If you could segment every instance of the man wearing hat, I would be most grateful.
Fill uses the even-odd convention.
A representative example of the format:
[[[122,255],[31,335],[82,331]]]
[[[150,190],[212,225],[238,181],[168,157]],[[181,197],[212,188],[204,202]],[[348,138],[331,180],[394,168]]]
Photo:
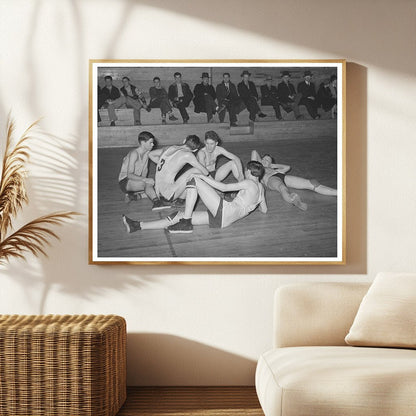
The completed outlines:
[[[257,115],[261,118],[266,117],[266,116],[261,110],[257,102],[259,98],[255,84],[249,80],[251,74],[248,70],[244,70],[241,75],[242,81],[238,85],[238,92],[240,96],[247,108],[250,114],[250,121],[254,122]]]
[[[223,81],[217,85],[216,89],[216,93],[219,107],[218,112],[220,123],[224,122],[227,109],[229,113],[230,125],[232,127],[237,126],[237,114],[245,108],[245,106],[238,94],[235,84],[231,82],[230,77],[230,73],[226,72],[223,75]]]
[[[182,82],[182,76],[180,72],[175,72],[174,76],[175,82],[170,85],[168,92],[168,96],[174,107],[178,108],[182,117],[184,124],[188,124],[189,116],[185,108],[188,107],[193,97],[193,95],[189,86],[187,83]]]
[[[321,107],[326,112],[331,111],[331,117],[334,118],[335,114],[337,101],[336,92],[334,96],[331,87],[331,82],[329,78],[326,78],[319,86],[316,98],[316,103],[318,108]]]
[[[290,82],[290,78],[291,74],[286,70],[281,72],[282,77],[282,81],[278,84],[277,91],[277,96],[278,94],[280,104],[284,110],[288,113],[293,111],[297,120],[300,116],[297,100],[296,101],[297,96],[296,91],[294,85]]]
[[[261,93],[261,105],[269,105],[273,106],[277,120],[282,120],[282,117],[280,109],[280,105],[278,97],[277,89],[272,83],[272,78],[270,75],[266,77],[265,84],[260,87]]]
[[[214,121],[213,116],[215,114],[217,105],[215,99],[216,101],[216,94],[213,86],[209,84],[209,75],[207,72],[203,72],[201,78],[202,82],[196,85],[194,89],[194,97],[193,101],[195,106],[195,113],[207,113],[207,122],[209,123]]]
[[[312,75],[311,71],[308,70],[304,72],[304,80],[298,84],[297,90],[300,95],[299,105],[305,105],[310,116],[314,119],[319,119],[320,117],[318,114],[317,110],[316,97],[315,86],[313,82],[311,82]]]

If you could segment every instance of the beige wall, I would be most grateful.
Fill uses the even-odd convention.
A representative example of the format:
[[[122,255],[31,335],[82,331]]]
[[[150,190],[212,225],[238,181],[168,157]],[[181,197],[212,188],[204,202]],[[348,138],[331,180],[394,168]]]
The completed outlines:
[[[2,41],[0,60],[0,123],[3,133],[7,112],[12,109],[20,130],[35,119],[44,116],[41,124],[44,129],[59,136],[60,140],[44,137],[33,144],[30,186],[31,204],[23,219],[57,209],[74,209],[85,214],[73,224],[59,230],[63,240],[49,249],[49,260],[29,258],[27,263],[13,261],[10,266],[1,270],[0,313],[117,313],[127,318],[129,332],[128,381],[132,384],[252,384],[255,362],[259,354],[271,346],[272,293],[281,284],[304,281],[363,281],[373,279],[378,271],[416,271],[416,170],[415,166],[416,138],[415,98],[416,94],[415,1],[359,0],[228,1],[96,0],[71,1],[61,0],[2,0],[0,4],[0,34]],[[310,58],[347,58],[348,106],[347,140],[348,192],[348,264],[343,267],[183,267],[87,266],[88,142],[88,58],[184,58],[262,58],[267,59]]]

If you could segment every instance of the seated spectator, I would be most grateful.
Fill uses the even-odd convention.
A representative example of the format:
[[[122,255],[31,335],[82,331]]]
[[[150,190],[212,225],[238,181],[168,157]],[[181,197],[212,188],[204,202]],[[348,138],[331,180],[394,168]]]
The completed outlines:
[[[168,115],[170,121],[175,121],[178,119],[173,115],[172,108],[169,101],[168,94],[165,89],[161,85],[161,81],[159,77],[154,77],[153,80],[154,86],[150,87],[149,91],[150,99],[149,108],[160,108],[162,117],[162,124],[166,124],[166,115]]]
[[[126,76],[122,78],[123,86],[120,90],[123,95],[125,99],[125,104],[127,108],[133,108],[134,112],[134,121],[135,125],[141,125],[140,116],[140,109],[143,108],[150,112],[150,108],[148,108],[143,92],[130,83],[130,79]]]
[[[315,90],[315,86],[313,82],[311,82],[312,74],[309,70],[304,72],[304,81],[300,82],[297,88],[299,95],[300,93],[299,105],[305,105],[310,116],[314,119],[319,119],[320,117],[317,112],[316,94]]]
[[[277,89],[272,83],[272,76],[266,76],[265,84],[260,87],[261,93],[261,105],[269,105],[273,106],[277,120],[282,120],[282,117],[280,109],[280,105],[278,96]]]
[[[325,112],[330,111],[333,119],[334,113],[333,108],[336,107],[337,101],[336,96],[333,96],[333,92],[331,91],[330,82],[329,78],[323,81],[320,85],[318,90],[316,99],[318,108],[321,107]]]
[[[105,82],[105,86],[101,90],[99,102],[99,108],[103,107],[108,108],[108,113],[110,121],[110,126],[115,126],[115,122],[117,119],[115,112],[115,108],[118,108],[124,104],[125,104],[125,98],[120,96],[120,92],[117,87],[113,86],[112,81],[113,81],[112,77],[108,75],[104,77]]]
[[[224,122],[226,111],[228,111],[230,120],[230,126],[233,127],[237,126],[237,114],[245,108],[245,106],[238,94],[235,84],[230,81],[230,74],[227,72],[223,74],[223,81],[217,85],[216,90],[216,94],[219,108],[218,109],[219,120],[221,123]]]
[[[250,121],[255,122],[257,114],[260,118],[267,117],[261,110],[258,104],[258,99],[259,99],[256,86],[253,82],[249,80],[251,73],[245,69],[241,74],[242,80],[238,85],[238,92],[246,107],[249,112]]]
[[[189,86],[187,83],[182,82],[182,76],[180,72],[175,72],[174,77],[175,81],[169,88],[168,92],[168,96],[174,107],[178,108],[180,112],[184,124],[188,124],[189,116],[186,110],[190,103],[193,97],[193,95]]]
[[[337,98],[337,77],[336,75],[332,75],[330,79],[330,89],[333,97]],[[336,118],[335,117],[337,114],[337,103],[332,109],[331,114],[332,118]]]
[[[282,74],[282,81],[278,85],[277,89],[277,93],[279,100],[280,104],[285,111],[285,112],[289,113],[293,111],[297,120],[301,117],[300,114],[297,100],[297,96],[296,91],[294,85],[290,82],[290,78],[291,74],[287,71],[282,71],[281,76]]]
[[[194,113],[199,113],[203,112],[207,114],[207,122],[209,123],[214,121],[213,116],[215,114],[217,106],[216,101],[216,94],[213,86],[209,84],[209,75],[207,72],[203,72],[201,78],[202,82],[196,85],[194,89],[194,97],[193,101],[195,106]]]
[[[100,116],[99,109],[103,106],[104,102],[103,103],[102,98],[101,89],[99,85],[97,85],[97,99],[98,103],[97,108],[97,118],[98,122],[101,122],[101,118]]]

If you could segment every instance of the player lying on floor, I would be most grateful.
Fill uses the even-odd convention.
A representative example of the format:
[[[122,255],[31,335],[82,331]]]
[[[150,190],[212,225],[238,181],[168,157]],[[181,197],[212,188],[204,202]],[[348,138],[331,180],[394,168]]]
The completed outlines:
[[[261,213],[267,213],[267,207],[264,195],[264,189],[259,179],[264,175],[264,167],[258,161],[249,161],[244,178],[241,182],[226,184],[217,181],[210,177],[199,174],[193,174],[186,186],[186,203],[184,212],[176,212],[164,219],[147,222],[135,221],[123,215],[122,219],[127,231],[131,233],[139,230],[167,228],[170,233],[192,233],[194,225],[208,225],[212,228],[224,228],[245,217],[259,206]],[[223,192],[238,191],[236,196],[230,203],[219,196],[216,190]],[[207,211],[194,211],[198,196],[206,206]]]
[[[235,155],[219,145],[221,140],[217,133],[214,131],[208,131],[205,135],[205,146],[200,149],[197,154],[197,158],[202,165],[206,167],[210,174],[216,181],[221,182],[231,173],[237,181],[242,181],[244,178],[243,170],[241,160]],[[222,156],[230,160],[217,169],[217,159]]]
[[[286,174],[292,168],[287,165],[273,163],[273,158],[266,153],[262,158],[256,150],[253,150],[251,154],[251,159],[259,162],[264,166],[265,172],[261,182],[267,187],[265,189],[274,190],[280,193],[285,201],[294,205],[302,210],[307,210],[307,203],[302,202],[298,194],[290,192],[288,188],[301,189],[310,190],[323,195],[332,196],[337,196],[337,190],[320,184],[316,179],[308,179]]]

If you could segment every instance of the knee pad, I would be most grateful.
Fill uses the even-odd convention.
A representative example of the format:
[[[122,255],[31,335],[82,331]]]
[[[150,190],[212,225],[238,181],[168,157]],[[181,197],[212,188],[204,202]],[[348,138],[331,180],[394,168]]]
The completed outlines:
[[[320,184],[320,182],[319,181],[315,179],[311,179],[310,181],[314,188],[315,190]]]
[[[196,188],[196,183],[195,178],[191,178],[193,179],[188,180],[186,184],[186,188]]]

